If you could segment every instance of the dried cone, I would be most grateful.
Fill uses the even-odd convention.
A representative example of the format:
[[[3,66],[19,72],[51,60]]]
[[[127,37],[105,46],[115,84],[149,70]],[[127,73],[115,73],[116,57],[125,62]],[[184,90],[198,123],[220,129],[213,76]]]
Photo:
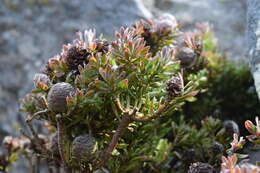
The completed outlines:
[[[192,48],[187,47],[183,47],[179,49],[176,56],[177,59],[180,60],[182,68],[189,68],[193,66],[193,64],[194,66],[197,60],[197,56],[195,52]]]
[[[190,149],[188,149],[183,152],[183,157],[182,155],[183,160],[187,163],[191,163],[195,162],[197,158],[197,154],[195,150],[192,148]]]
[[[91,54],[85,50],[87,49],[78,48],[75,46],[72,47],[67,50],[65,57],[65,62],[66,62],[68,66],[70,71],[77,71],[79,65],[83,66],[83,65],[88,63],[87,57]]]
[[[67,111],[67,107],[66,98],[68,96],[75,91],[75,90],[71,84],[63,82],[59,83],[58,83],[52,86],[48,94],[47,100],[48,102],[48,107],[52,112],[59,113],[63,113]]]
[[[173,76],[171,80],[169,80],[166,84],[166,90],[167,92],[169,97],[177,97],[181,95],[183,87],[182,79],[178,76]]]
[[[197,162],[192,164],[191,164],[189,168],[188,173],[213,173],[215,172],[214,168],[210,165],[206,163]]]
[[[83,162],[88,162],[93,159],[93,154],[96,152],[97,148],[97,144],[95,138],[90,135],[81,135],[77,137],[73,140],[72,147],[72,158],[78,161]]]
[[[78,67],[79,65],[84,66],[84,64],[88,64],[89,61],[88,60],[91,54],[88,50],[83,47],[79,46],[74,46],[74,45],[72,46],[68,46],[68,49],[64,49],[63,54],[64,59],[68,66],[70,71],[76,71],[74,72],[78,73]],[[97,52],[104,54],[108,52],[108,42],[104,41],[96,41],[97,46],[96,49]]]
[[[224,120],[223,126],[225,130],[225,131],[228,135],[233,136],[234,132],[235,133],[239,135],[240,134],[239,132],[239,128],[237,124],[237,123],[232,120],[226,120],[225,122]]]
[[[211,151],[213,155],[217,155],[223,153],[224,149],[223,145],[221,143],[214,141],[211,145]]]

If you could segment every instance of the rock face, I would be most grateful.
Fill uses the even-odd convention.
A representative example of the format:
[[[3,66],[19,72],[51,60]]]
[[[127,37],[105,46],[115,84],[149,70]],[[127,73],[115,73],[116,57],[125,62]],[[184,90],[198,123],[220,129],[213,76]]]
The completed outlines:
[[[213,28],[219,41],[219,45],[222,51],[227,51],[228,55],[233,59],[246,59],[245,54],[246,56],[246,40],[244,36],[246,27],[246,0],[143,0],[145,5],[151,10],[155,13],[168,12],[174,15],[183,28],[188,28],[193,27],[194,23],[199,22],[208,22],[213,25]]]
[[[248,21],[247,26],[248,46],[248,54],[250,59],[251,69],[254,78],[256,89],[259,97],[260,99],[260,1],[258,0],[248,0],[248,12],[247,17]]]
[[[18,110],[18,99],[21,98],[33,88],[33,77],[35,73],[40,71],[48,59],[59,52],[63,43],[71,42],[76,31],[82,30],[95,27],[98,33],[104,33],[105,36],[111,37],[115,29],[123,25],[127,25],[140,18],[148,18],[152,17],[151,13],[137,0],[109,0],[109,4],[107,0],[66,0],[62,1],[58,0],[4,0],[0,2],[0,93],[0,128],[7,132],[14,133],[13,127],[16,126]]]

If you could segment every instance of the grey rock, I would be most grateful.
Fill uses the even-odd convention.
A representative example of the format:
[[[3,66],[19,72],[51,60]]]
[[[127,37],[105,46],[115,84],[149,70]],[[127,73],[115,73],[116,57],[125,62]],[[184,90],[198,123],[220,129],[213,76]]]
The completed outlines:
[[[253,164],[257,164],[258,161],[259,163],[260,159],[260,150],[252,149],[252,146],[250,145],[248,146],[246,146],[244,150],[249,156],[248,158],[250,163]]]
[[[219,45],[221,50],[227,52],[227,54],[231,59],[238,60],[247,60],[246,56],[246,40],[245,36],[246,24],[246,0],[147,0],[143,0],[145,5],[156,15],[160,15],[160,13],[168,12],[174,15],[184,29],[188,29],[193,28],[195,23],[208,22],[212,25],[218,39]],[[152,7],[151,4],[155,4]]]
[[[258,94],[258,95],[260,99],[260,1],[256,0],[248,0],[248,7],[247,20],[248,20],[247,24],[247,28],[248,48],[248,54],[250,59],[251,71],[252,71],[255,83],[256,90]]]

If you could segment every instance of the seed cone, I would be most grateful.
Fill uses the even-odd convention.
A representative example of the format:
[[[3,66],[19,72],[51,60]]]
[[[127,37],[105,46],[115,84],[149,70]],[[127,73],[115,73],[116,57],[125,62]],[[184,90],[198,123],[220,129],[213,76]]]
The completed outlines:
[[[89,58],[91,54],[87,49],[82,46],[77,45],[71,45],[73,46],[69,46],[68,50],[64,50],[63,56],[67,64],[70,71],[76,71],[74,72],[79,73],[78,71],[78,67],[79,65],[84,66],[84,64],[88,64],[88,58]],[[96,41],[97,46],[96,50],[99,54],[100,53],[104,54],[108,52],[108,42],[99,40]]]
[[[48,94],[47,100],[48,102],[48,108],[53,112],[59,113],[63,113],[67,111],[67,108],[66,97],[70,95],[70,93],[73,93],[75,89],[73,87],[71,84],[63,82],[59,83],[58,83],[52,86]]]
[[[169,80],[166,84],[166,90],[168,94],[169,97],[176,97],[181,95],[182,89],[182,79],[181,81],[180,77],[176,76],[173,76],[171,80]]]
[[[74,47],[69,48],[65,57],[65,62],[66,62],[68,66],[70,71],[78,70],[78,66],[80,65],[83,66],[83,65],[88,63],[87,57],[91,54],[85,50],[87,49],[77,48],[76,46],[72,46]]]
[[[77,137],[73,140],[72,147],[72,158],[77,160],[80,161],[87,162],[93,159],[93,154],[94,154],[97,148],[97,144],[95,138],[89,135],[81,135]]]
[[[239,135],[239,133],[240,135],[239,128],[236,122],[231,120],[226,120],[225,122],[224,120],[223,126],[225,130],[228,135],[233,136],[234,132],[235,133]]]
[[[192,164],[191,164],[189,168],[188,173],[213,173],[215,172],[214,168],[210,165],[206,163],[197,162]]]
[[[177,59],[180,60],[181,64],[182,67],[185,68],[189,68],[193,66],[194,65],[195,65],[197,58],[197,56],[194,50],[188,47],[183,47],[179,49],[176,56]]]
[[[188,149],[183,152],[183,157],[182,157],[185,162],[187,163],[191,163],[195,162],[197,158],[197,154],[195,150],[192,148],[190,149]]]
[[[218,142],[217,143],[216,141],[212,143],[211,146],[211,151],[213,155],[217,155],[222,153],[224,150],[224,148],[222,144]]]

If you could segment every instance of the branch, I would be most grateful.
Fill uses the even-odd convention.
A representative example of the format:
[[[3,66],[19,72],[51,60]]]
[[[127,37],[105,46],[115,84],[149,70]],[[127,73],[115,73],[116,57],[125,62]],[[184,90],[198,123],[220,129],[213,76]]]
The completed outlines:
[[[136,109],[134,109],[132,113],[125,113],[116,131],[111,140],[109,145],[105,151],[104,152],[102,158],[101,156],[102,160],[93,168],[96,169],[97,169],[104,165],[109,159],[111,155],[111,154],[116,147],[118,143],[119,139],[124,131],[128,126],[131,121],[132,121],[131,117],[136,114]]]
[[[35,113],[31,116],[26,119],[26,121],[31,121],[38,115],[43,113],[47,113],[48,111],[48,109],[44,109],[46,110],[39,111]]]
[[[115,97],[115,103],[118,108],[122,113],[126,113],[126,112],[121,103],[118,95]]]
[[[56,115],[57,126],[58,142],[58,146],[59,152],[62,162],[64,166],[64,168],[66,172],[67,173],[71,172],[67,164],[63,148],[64,146],[63,147],[64,138],[63,140],[64,134],[64,126],[62,124],[61,119],[61,115],[59,114]]]
[[[48,156],[50,155],[49,151],[45,148],[45,145],[44,147],[41,139],[40,139],[38,135],[34,129],[32,124],[30,120],[26,120],[27,125],[33,136],[33,139],[29,137],[28,138],[32,141],[30,142],[35,143],[39,150],[44,154]],[[27,138],[27,135],[26,136]]]
[[[152,116],[148,117],[139,117],[133,116],[130,118],[134,121],[139,122],[147,122],[157,118],[160,117],[163,112],[169,107],[170,101],[165,102],[162,106],[161,105],[158,109]]]

